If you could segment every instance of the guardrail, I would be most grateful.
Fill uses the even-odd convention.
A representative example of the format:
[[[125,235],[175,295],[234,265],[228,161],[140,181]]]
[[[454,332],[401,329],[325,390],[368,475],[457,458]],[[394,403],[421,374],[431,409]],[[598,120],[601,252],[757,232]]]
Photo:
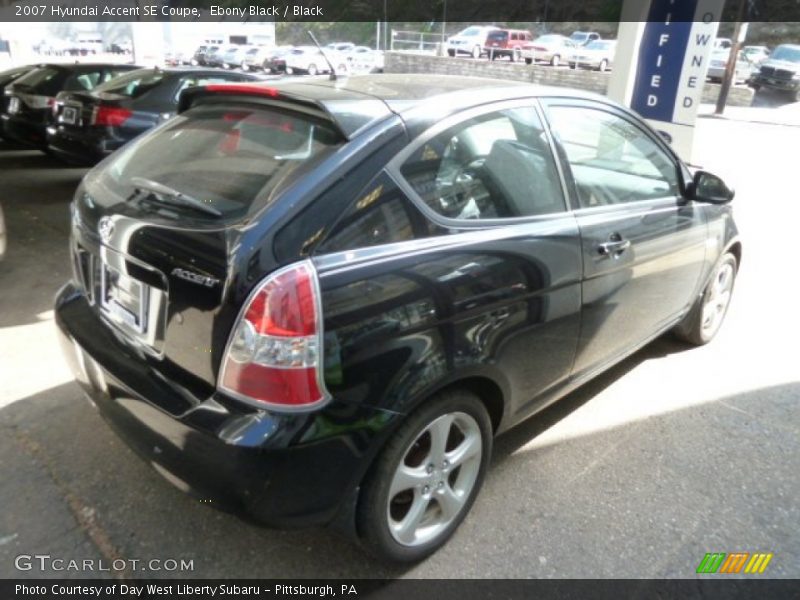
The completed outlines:
[[[395,52],[395,51],[410,52],[417,54],[440,55],[443,38],[441,33],[433,33],[397,30],[391,29],[390,51]]]

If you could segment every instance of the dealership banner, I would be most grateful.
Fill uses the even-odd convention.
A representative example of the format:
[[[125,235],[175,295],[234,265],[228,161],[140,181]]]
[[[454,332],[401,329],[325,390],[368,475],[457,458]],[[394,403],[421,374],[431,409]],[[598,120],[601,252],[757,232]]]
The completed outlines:
[[[394,600],[425,599],[448,600],[494,599],[511,600],[562,600],[566,598],[578,598],[582,600],[629,599],[725,599],[798,598],[797,582],[789,580],[747,579],[734,579],[715,576],[703,576],[697,579],[669,580],[520,580],[510,579],[458,580],[382,579],[360,580],[153,580],[149,581],[137,580],[0,580],[0,597],[4,600],[113,600],[124,599],[205,600],[216,598],[318,599],[322,598]]]
[[[0,2],[0,21],[13,22],[44,21],[50,22],[167,20],[181,22],[231,20],[315,21],[474,22],[619,22],[623,2],[611,0],[495,0],[377,0],[64,0],[23,0],[15,2],[4,0]],[[746,15],[747,21],[800,21],[800,3],[793,0],[748,0]],[[733,21],[736,17],[736,2],[728,2],[718,20]],[[673,4],[678,7],[697,4],[692,0],[666,0],[665,4]]]

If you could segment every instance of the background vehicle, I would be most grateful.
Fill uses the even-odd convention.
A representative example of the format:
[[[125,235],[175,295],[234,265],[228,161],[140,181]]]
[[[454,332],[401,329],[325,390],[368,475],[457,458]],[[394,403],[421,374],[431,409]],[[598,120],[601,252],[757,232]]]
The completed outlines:
[[[274,47],[270,46],[252,46],[245,52],[241,67],[244,71],[257,70],[262,70],[264,61],[274,52]]]
[[[784,44],[775,48],[770,57],[762,62],[759,69],[751,78],[751,85],[757,89],[763,87],[789,93],[795,101],[800,101],[800,45]]]
[[[770,50],[765,46],[744,46],[741,51],[746,59],[755,65],[758,65],[770,56]]]
[[[27,65],[10,69],[0,72],[0,114],[6,112],[8,104],[9,97],[5,95],[5,89],[15,81],[35,68],[38,68],[34,65]],[[0,137],[2,137],[2,128],[0,125]]]
[[[513,62],[521,60],[522,56],[521,52],[523,47],[534,39],[530,31],[507,29],[500,29],[489,33],[486,37],[486,45],[483,51],[493,60],[498,57],[507,56]]]
[[[44,64],[17,79],[4,90],[7,103],[6,111],[1,115],[4,135],[19,142],[45,150],[47,146],[46,128],[52,121],[52,113],[56,95],[61,91],[89,91],[123,73],[140,68],[134,65],[78,63],[74,64]]]
[[[225,68],[236,68],[243,67],[246,53],[250,48],[249,46],[241,45],[237,45],[228,48],[222,56],[222,66]]]
[[[726,184],[708,172],[691,173],[656,132],[630,111],[597,95],[488,80],[430,75],[386,75],[261,85],[199,87],[183,92],[180,115],[127,146],[88,174],[74,196],[71,248],[75,278],[58,293],[55,314],[64,350],[80,384],[121,436],[172,481],[272,524],[313,525],[340,523],[362,539],[373,556],[408,563],[430,555],[448,539],[471,508],[489,464],[493,438],[671,329],[695,345],[709,342],[719,329],[730,301],[741,251]]]
[[[205,65],[206,55],[209,50],[209,46],[205,45],[200,45],[195,51],[191,60],[191,64],[196,66],[198,65],[203,66]]]
[[[466,54],[476,59],[481,57],[484,51],[488,34],[492,32],[501,29],[495,26],[471,26],[448,38],[446,42],[446,50],[449,56],[454,57],[461,54]]]
[[[344,53],[348,53],[354,50],[356,44],[349,42],[334,42],[326,45],[325,48],[338,52]]]
[[[255,76],[238,73],[225,72],[211,68],[177,67],[162,69],[141,69],[133,71],[97,87],[92,91],[58,93],[54,109],[54,123],[47,130],[48,149],[57,156],[69,162],[83,164],[93,164],[119,148],[135,137],[176,114],[180,92],[192,86],[257,80]]]
[[[223,55],[231,46],[224,47],[222,46],[209,46],[205,52],[203,64],[206,66],[210,66],[223,67]]]
[[[383,52],[364,46],[356,46],[345,55],[349,64],[349,71],[356,73],[371,73],[382,72],[384,68],[384,59]]]
[[[348,69],[348,62],[346,57],[334,51],[326,50],[324,55],[316,46],[299,46],[293,48],[284,55],[285,64],[287,73],[304,73],[312,76],[321,73],[330,73],[330,68],[328,64],[328,59],[333,64],[333,68],[339,73],[346,73]]]
[[[601,71],[605,71],[613,67],[614,58],[616,50],[616,40],[594,40],[584,47],[579,48],[575,50],[575,54],[571,58],[570,65],[577,68],[589,68]]]
[[[262,66],[265,72],[270,73],[278,73],[286,71],[286,55],[291,52],[294,48],[293,46],[280,46],[282,47],[275,48],[268,52]]]
[[[577,46],[585,46],[592,42],[600,40],[601,38],[600,34],[596,32],[574,31],[568,38]]]
[[[711,54],[707,76],[708,79],[713,82],[721,82],[724,76],[730,54],[730,50],[715,51]],[[741,51],[737,57],[734,75],[734,83],[743,83],[748,81],[757,69],[756,65],[749,61]]]
[[[562,35],[556,34],[547,34],[537,38],[532,42],[523,46],[521,54],[527,64],[534,62],[548,62],[554,66],[569,62],[576,51],[577,46],[572,40]]]

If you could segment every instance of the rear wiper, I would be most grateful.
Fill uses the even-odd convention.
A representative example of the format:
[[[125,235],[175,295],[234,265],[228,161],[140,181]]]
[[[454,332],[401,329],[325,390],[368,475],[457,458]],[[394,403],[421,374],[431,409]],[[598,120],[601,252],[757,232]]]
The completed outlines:
[[[150,192],[159,201],[164,204],[191,208],[218,217],[224,216],[222,212],[206,203],[194,197],[183,193],[159,182],[140,177],[132,177],[129,182],[140,192],[145,191]]]

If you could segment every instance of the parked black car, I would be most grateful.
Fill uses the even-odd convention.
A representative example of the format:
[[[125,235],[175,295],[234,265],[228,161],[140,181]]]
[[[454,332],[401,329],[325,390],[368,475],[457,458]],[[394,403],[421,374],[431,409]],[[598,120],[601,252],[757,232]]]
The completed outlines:
[[[757,89],[763,87],[789,93],[795,101],[800,101],[800,45],[784,44],[779,46],[760,64],[760,68],[751,78],[750,84]]]
[[[4,135],[18,142],[46,150],[47,145],[46,128],[52,122],[55,97],[60,91],[88,91],[105,82],[123,73],[140,67],[131,65],[109,64],[44,64],[17,79],[5,89],[6,107],[0,118],[2,119]]]
[[[188,67],[138,69],[101,85],[91,91],[58,93],[54,110],[54,122],[47,130],[48,147],[56,155],[70,162],[95,163],[145,131],[175,115],[180,94],[183,90],[193,86],[230,82],[240,82],[257,80],[256,76],[240,73],[227,73],[215,69]]]
[[[0,114],[6,112],[8,104],[8,99],[5,95],[5,89],[18,79],[27,73],[36,68],[36,65],[25,65],[0,72]],[[0,138],[2,135],[2,127],[0,127]]]
[[[214,85],[185,91],[178,116],[128,145],[86,176],[74,199],[71,249],[75,278],[57,294],[56,317],[66,355],[81,385],[113,427],[165,476],[204,498],[246,510],[268,525],[334,525],[355,533],[377,556],[396,561],[417,561],[443,544],[466,515],[482,483],[495,436],[533,414],[670,329],[696,345],[710,341],[727,310],[742,250],[729,203],[733,195],[719,178],[700,170],[692,174],[656,132],[630,111],[602,97],[569,90],[446,76],[371,75],[332,82]]]

